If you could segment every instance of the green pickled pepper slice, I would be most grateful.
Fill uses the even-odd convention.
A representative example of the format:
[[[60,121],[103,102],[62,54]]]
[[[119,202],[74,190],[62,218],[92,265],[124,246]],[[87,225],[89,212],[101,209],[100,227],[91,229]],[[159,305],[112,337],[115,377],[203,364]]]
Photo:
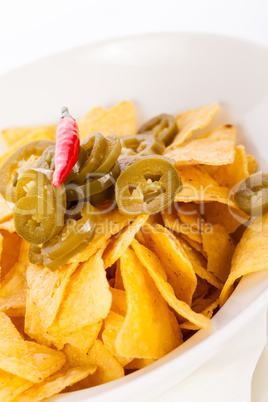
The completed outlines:
[[[257,216],[262,215],[268,212],[268,173],[257,173],[248,177],[241,182],[236,190],[234,194],[234,199],[239,208],[249,215],[253,216]]]
[[[143,134],[123,137],[121,139],[123,155],[137,155],[144,156],[154,154],[162,154],[165,149],[164,143],[157,140],[153,135],[149,134]]]
[[[161,114],[146,122],[143,126],[139,128],[138,134],[152,134],[159,142],[163,142],[166,146],[170,145],[174,138],[178,132],[177,124],[173,115],[167,114]]]
[[[43,256],[45,256],[50,259],[62,258],[73,250],[77,247],[89,236],[94,232],[97,223],[99,218],[99,211],[88,203],[85,203],[81,211],[81,219],[77,220],[71,219],[68,220],[63,228],[60,233],[49,241],[43,244],[41,252]]]
[[[127,215],[150,214],[158,212],[170,205],[181,188],[181,182],[177,171],[172,163],[165,159],[152,157],[148,157],[132,164],[123,171],[117,180],[115,188],[116,199],[118,208],[122,213]]]

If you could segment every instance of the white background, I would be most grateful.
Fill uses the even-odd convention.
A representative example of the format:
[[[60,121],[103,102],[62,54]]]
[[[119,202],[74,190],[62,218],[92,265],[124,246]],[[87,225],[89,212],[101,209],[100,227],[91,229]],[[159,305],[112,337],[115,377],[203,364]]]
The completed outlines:
[[[268,47],[268,0],[144,0],[49,0],[45,1],[35,0],[0,0],[0,73],[4,72],[28,62],[53,53],[88,43],[137,33],[182,31],[209,32],[242,38]],[[262,372],[257,379],[258,388],[254,395],[254,402],[266,402],[268,398],[268,387],[266,377]],[[268,357],[261,359],[266,361],[267,366]]]

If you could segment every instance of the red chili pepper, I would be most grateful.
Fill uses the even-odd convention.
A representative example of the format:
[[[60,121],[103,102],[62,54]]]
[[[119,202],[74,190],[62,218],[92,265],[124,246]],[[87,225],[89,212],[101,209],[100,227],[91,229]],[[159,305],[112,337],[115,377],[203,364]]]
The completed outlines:
[[[62,117],[58,124],[56,132],[55,160],[55,171],[54,171],[52,184],[56,188],[60,186],[71,171],[77,160],[79,151],[80,141],[78,131],[78,127],[76,121],[70,116],[68,108],[64,107],[62,109]]]

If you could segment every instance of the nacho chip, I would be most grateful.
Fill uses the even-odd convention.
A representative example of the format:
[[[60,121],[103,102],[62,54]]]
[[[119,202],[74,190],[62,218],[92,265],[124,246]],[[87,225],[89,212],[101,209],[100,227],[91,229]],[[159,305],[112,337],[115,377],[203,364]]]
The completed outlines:
[[[16,396],[20,394],[27,389],[31,387],[34,383],[17,376],[9,373],[2,370],[0,370],[0,400],[5,402],[9,402],[13,401]]]
[[[166,152],[181,145],[186,139],[190,137],[193,132],[198,129],[203,128],[210,123],[215,114],[219,111],[220,107],[217,103],[213,103],[212,105],[200,107],[200,108],[184,112],[180,114],[176,117],[176,121],[178,128],[179,132],[170,146],[166,150]]]
[[[112,311],[123,316],[125,316],[127,311],[127,305],[126,296],[126,292],[117,288],[110,288],[110,291],[112,295],[112,300],[111,311]]]
[[[161,264],[154,254],[148,249],[141,245],[135,240],[133,240],[132,245],[139,259],[142,260],[143,265],[147,270],[164,299],[167,301],[171,308],[175,310],[180,317],[180,321],[184,321],[186,319],[196,324],[200,328],[207,328],[211,326],[210,322],[207,318],[200,314],[195,313],[188,304],[182,301],[177,299],[175,295],[172,287],[165,279],[162,274],[162,268]]]
[[[8,231],[10,233],[14,233],[16,232],[14,222],[13,216],[11,219],[4,221],[0,223],[0,230]]]
[[[85,138],[90,134],[86,134],[88,133],[87,127],[96,119],[97,119],[104,114],[105,110],[101,107],[96,107],[92,109],[83,117],[83,118],[78,121],[79,133],[79,134],[81,138]]]
[[[170,207],[160,213],[162,213],[162,215],[163,221],[165,226],[175,232],[186,235],[194,241],[200,243],[202,243],[202,236],[197,227],[193,228],[185,222],[182,222],[179,218],[175,212],[175,208]]]
[[[244,146],[240,145],[235,148],[235,157],[233,163],[228,164],[224,166],[219,166],[217,170],[213,175],[213,179],[223,186],[231,188],[238,183],[244,179],[249,176],[247,156],[245,150]]]
[[[116,350],[120,355],[128,357],[149,358],[160,358],[178,346],[182,341],[178,327],[176,332],[174,331],[173,324],[170,319],[170,311],[167,304],[158,291],[154,283],[136,256],[133,250],[129,248],[121,258],[121,268],[124,285],[126,290],[128,307],[127,314],[121,329],[118,334],[115,343]]]
[[[0,194],[0,223],[10,220],[13,216],[13,212],[9,206],[4,198]]]
[[[112,134],[117,134],[118,136],[133,135],[137,133],[136,123],[135,106],[131,103],[126,101],[118,104],[100,114],[99,116],[93,120],[85,122],[84,121],[80,135],[81,140],[92,134],[97,131],[99,131],[105,136]]]
[[[136,233],[140,230],[141,226],[147,221],[149,215],[139,215],[129,226],[125,228],[119,236],[112,239],[108,246],[105,250],[103,255],[104,265],[105,269],[113,265],[121,256],[129,246],[134,238]]]
[[[231,261],[235,248],[232,240],[223,225],[218,224],[213,226],[213,232],[209,233],[203,233],[203,247],[207,254],[208,263],[207,264],[207,270],[212,273],[220,280],[224,283],[226,280],[229,274],[231,266]]]
[[[257,217],[249,226],[244,233],[235,250],[232,260],[230,273],[220,295],[220,307],[227,301],[233,290],[235,281],[240,278],[240,277],[251,273],[268,269],[268,212],[263,216]]]
[[[117,260],[116,263],[115,280],[114,287],[115,289],[124,290],[123,280],[122,277],[120,269],[120,260]]]
[[[235,127],[228,125],[217,128],[206,134],[191,141],[184,145],[167,150],[164,154],[165,156],[174,160],[176,166],[183,165],[195,165],[199,164],[210,165],[222,165],[233,164],[235,156],[235,151],[234,149],[237,135]]]
[[[192,166],[178,166],[177,169],[178,172],[182,181],[183,187],[181,191],[176,195],[175,201],[179,202],[202,201],[217,201],[226,204],[230,205],[237,209],[238,208],[230,197],[229,190],[227,187],[220,186],[202,167],[198,166],[190,165]]]
[[[30,388],[19,395],[14,399],[14,402],[38,402],[50,397],[59,393],[67,387],[72,385],[82,380],[96,371],[96,366],[91,365],[87,367],[77,367],[68,369],[62,369],[57,373],[48,378],[42,382],[34,385]]]
[[[172,233],[165,229],[160,224],[153,227],[147,224],[144,231],[144,236],[147,241],[148,246],[155,254],[159,259],[164,270],[167,276],[167,280],[171,285],[177,298],[191,305],[192,299],[197,283],[197,279],[192,265],[187,255]],[[144,251],[147,249],[139,249]]]
[[[250,154],[246,155],[247,159],[247,166],[249,175],[250,175],[256,172],[257,170],[258,165],[256,159],[253,155],[248,155]]]
[[[71,333],[77,331],[83,327],[90,325],[96,324],[106,317],[110,311],[112,297],[110,292],[108,283],[101,256],[102,250],[98,252],[87,261],[81,264],[72,275],[66,288],[65,294],[60,306],[57,316],[54,322],[48,329],[50,333],[55,334],[59,332],[64,333]]]
[[[21,243],[21,239],[16,233],[12,233],[12,234],[7,231],[1,229],[0,233],[3,239],[2,246],[2,250],[0,263],[1,269],[1,278],[2,280],[5,276],[16,262],[17,262],[19,255]]]
[[[39,382],[55,372],[61,368],[65,362],[66,359],[62,353],[38,344],[31,342],[25,341],[10,320],[5,314],[0,312],[0,369],[34,382]]]
[[[56,125],[52,125],[50,126],[29,127],[15,128],[8,128],[3,130],[1,134],[4,142],[7,147],[10,147],[22,140],[26,138],[26,142],[30,141],[32,141],[30,139],[27,141],[27,138],[29,138],[36,133],[45,133],[45,138],[51,139],[55,139],[56,131]],[[44,138],[40,136],[39,138]]]
[[[82,389],[106,383],[115,380],[124,376],[124,370],[113,355],[111,353],[103,344],[101,340],[96,340],[92,347],[85,353],[81,353],[78,349],[73,347],[70,345],[65,345],[64,351],[67,357],[68,362],[71,367],[81,366],[82,367],[90,365],[96,365],[97,369],[95,373],[89,376],[82,381],[76,386],[71,389],[72,390]]]
[[[140,358],[142,359],[135,358],[129,363],[125,366],[125,370],[138,370],[148,366],[156,361],[156,359],[150,358],[146,359]]]

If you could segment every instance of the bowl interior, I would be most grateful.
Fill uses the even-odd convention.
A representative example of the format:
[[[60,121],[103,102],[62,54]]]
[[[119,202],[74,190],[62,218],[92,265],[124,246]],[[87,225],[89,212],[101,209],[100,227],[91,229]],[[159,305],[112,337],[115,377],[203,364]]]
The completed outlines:
[[[133,101],[137,108],[138,124],[155,115],[164,112],[172,114],[218,101],[222,109],[210,127],[223,123],[237,125],[239,140],[246,146],[246,151],[256,156],[260,169],[267,169],[268,161],[266,149],[268,144],[267,133],[268,87],[267,73],[268,69],[268,50],[242,41],[213,35],[184,33],[174,33],[131,37],[97,44],[91,44],[43,59],[0,76],[0,129],[10,126],[53,124],[58,121],[61,105],[68,105],[73,115],[80,119],[91,107],[98,106],[108,107],[123,100]],[[121,380],[97,388],[57,397],[63,401],[84,400],[92,396],[98,400],[107,400],[108,396],[119,401],[128,395],[128,399],[149,393],[152,397],[152,387],[156,393],[180,380],[204,362],[217,344],[223,344],[232,331],[236,331],[253,313],[251,306],[255,303],[261,308],[268,286],[268,274],[263,273],[249,277],[239,285],[235,293],[213,320],[213,329],[201,331],[178,349],[154,364]]]

